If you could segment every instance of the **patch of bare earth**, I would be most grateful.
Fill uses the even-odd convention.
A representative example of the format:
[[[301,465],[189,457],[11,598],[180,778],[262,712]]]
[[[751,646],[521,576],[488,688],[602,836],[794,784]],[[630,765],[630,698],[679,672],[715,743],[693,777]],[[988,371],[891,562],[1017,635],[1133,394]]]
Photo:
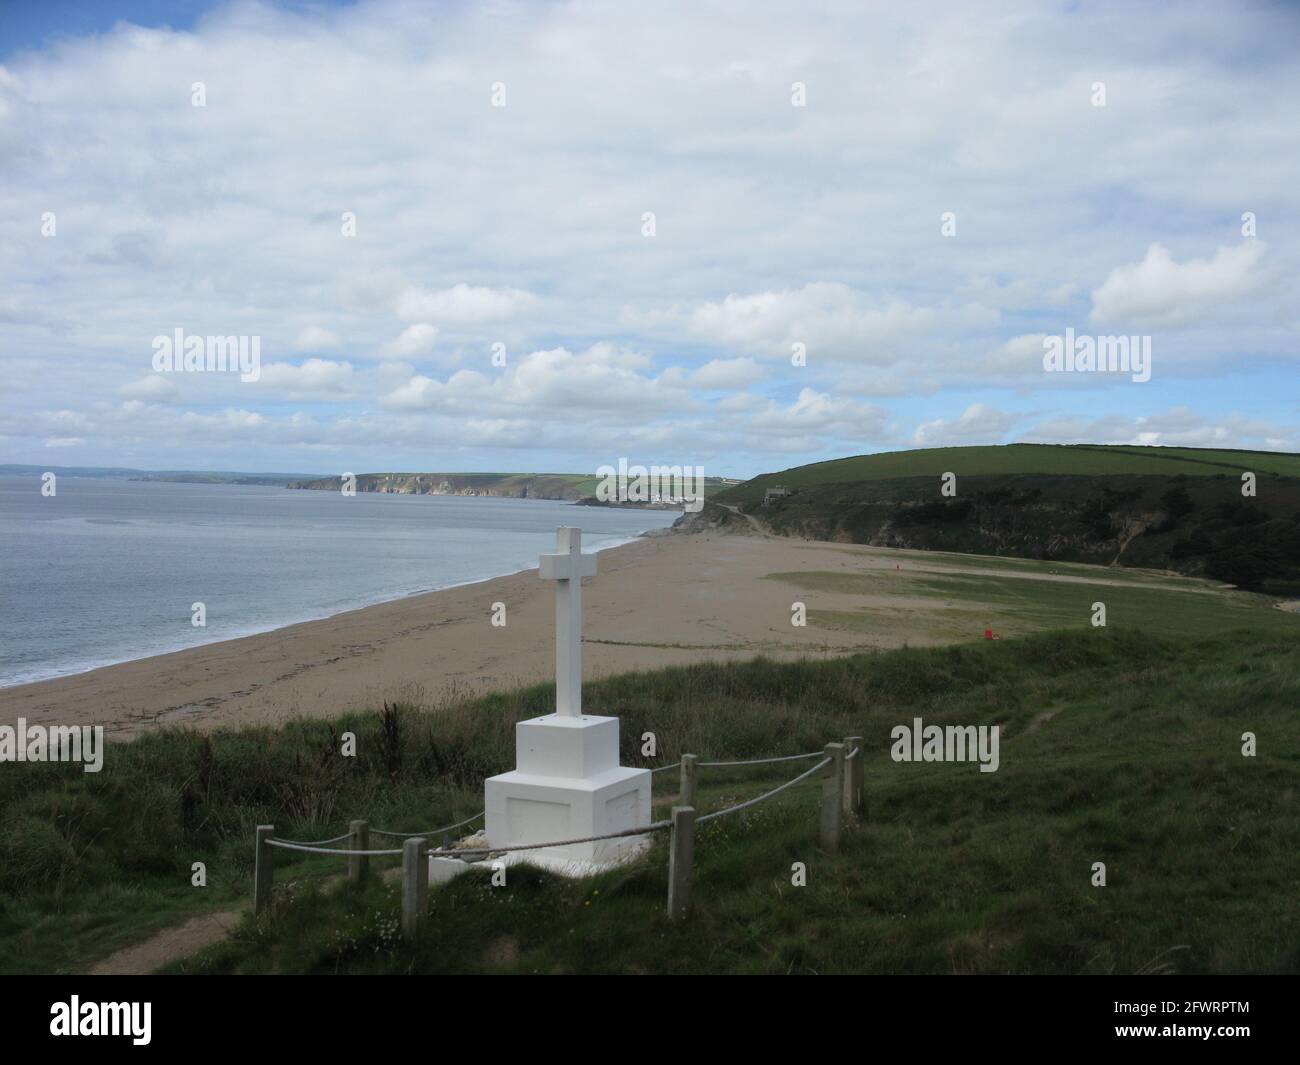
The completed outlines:
[[[1059,711],[1055,709],[1040,712],[1034,717],[1024,731],[1023,735],[1027,735],[1035,733],[1040,727],[1053,719]]]
[[[145,941],[123,949],[98,962],[90,971],[91,975],[147,975],[166,965],[190,956],[224,938],[237,926],[242,915],[240,911],[224,911],[196,916],[178,925],[163,929]]]
[[[519,945],[513,937],[503,936],[492,943],[485,952],[483,960],[486,965],[493,966],[507,966],[515,964],[518,960],[519,954]]]

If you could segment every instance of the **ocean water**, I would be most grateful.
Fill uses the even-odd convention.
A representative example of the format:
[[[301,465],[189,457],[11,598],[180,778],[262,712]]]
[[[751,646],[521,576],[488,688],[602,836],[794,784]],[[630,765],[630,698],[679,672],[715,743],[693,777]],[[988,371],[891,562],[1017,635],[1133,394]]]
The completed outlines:
[[[122,481],[59,477],[55,497],[42,497],[38,476],[0,476],[0,687],[79,672],[99,666],[255,633],[429,590],[478,581],[536,566],[539,553],[553,550],[556,526],[581,526],[585,551],[596,551],[633,540],[642,532],[672,524],[677,512],[580,507],[556,501],[444,496],[410,496],[280,489],[271,487]],[[206,605],[206,628],[191,625],[191,606],[198,601]]]

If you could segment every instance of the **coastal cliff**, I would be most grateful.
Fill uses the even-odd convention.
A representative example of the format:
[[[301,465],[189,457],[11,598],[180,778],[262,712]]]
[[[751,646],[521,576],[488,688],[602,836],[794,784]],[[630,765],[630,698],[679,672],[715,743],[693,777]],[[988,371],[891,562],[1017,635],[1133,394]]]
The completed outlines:
[[[424,495],[484,496],[576,501],[594,493],[596,479],[590,476],[561,474],[425,473],[369,473],[355,475],[357,492]],[[293,489],[339,491],[343,482],[340,476],[291,482],[287,486]]]
[[[1005,447],[935,449],[837,460],[764,475],[713,495],[701,513],[685,515],[673,525],[673,532],[758,534],[875,546],[1151,568],[1211,578],[1247,589],[1281,595],[1300,593],[1300,456],[1277,453],[1095,446],[1067,448],[1013,444]],[[1256,478],[1258,495],[1243,493],[1243,470]],[[954,495],[941,494],[944,471],[953,471]]]

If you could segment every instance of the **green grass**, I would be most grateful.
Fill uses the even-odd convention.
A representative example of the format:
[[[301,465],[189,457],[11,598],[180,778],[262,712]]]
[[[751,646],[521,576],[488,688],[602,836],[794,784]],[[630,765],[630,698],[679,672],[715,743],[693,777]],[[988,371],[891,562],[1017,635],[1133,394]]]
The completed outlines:
[[[738,503],[761,501],[766,488],[778,485],[794,488],[915,477],[938,477],[947,472],[955,472],[960,480],[965,477],[1004,475],[1076,475],[1089,476],[1178,475],[1201,476],[1226,475],[1238,477],[1243,470],[1300,477],[1300,454],[1209,449],[1092,445],[1013,444],[912,450],[849,457],[812,464],[763,475],[710,497],[719,502]]]
[[[778,728],[766,740],[779,749],[815,745],[813,738],[855,729],[866,734],[868,815],[848,829],[841,854],[828,858],[816,848],[817,787],[803,787],[738,817],[702,827],[697,843],[696,912],[682,927],[665,921],[666,856],[662,845],[633,868],[575,882],[515,869],[502,889],[476,873],[431,892],[427,931],[411,946],[396,938],[396,884],[315,886],[303,879],[262,925],[247,920],[236,936],[172,972],[593,972],[597,973],[786,972],[1300,972],[1300,878],[1293,858],[1300,841],[1293,708],[1300,693],[1300,644],[1243,634],[1188,644],[1130,632],[1098,632],[808,665],[756,664],[664,673],[640,682],[660,694],[688,679],[711,690],[723,717],[745,691],[768,699],[752,716]],[[1002,722],[1005,732],[1000,772],[980,775],[972,765],[897,765],[886,757],[889,727],[915,714],[930,722]],[[712,808],[758,792],[794,772],[788,768],[720,777],[708,771],[700,808]],[[1260,757],[1242,758],[1239,737],[1247,729],[1260,736]],[[1093,888],[1089,877],[1095,861],[1107,863],[1108,886]],[[790,885],[794,862],[807,864],[808,887]],[[1057,716],[1031,732],[1029,723],[1046,707]],[[781,744],[779,731],[798,722],[798,734]]]
[[[1300,695],[1300,638],[1257,611],[1239,616],[1252,627],[1173,637],[1159,626],[1113,625],[990,643],[862,655],[821,662],[712,664],[620,676],[588,686],[588,706],[620,714],[624,764],[640,764],[640,734],[656,732],[661,765],[688,751],[719,758],[797,753],[853,733],[866,737],[868,817],[849,829],[842,854],[827,858],[815,848],[817,785],[799,787],[750,812],[703,828],[697,845],[696,915],[680,929],[664,921],[665,857],[662,847],[631,868],[576,882],[514,868],[504,889],[476,874],[431,892],[428,931],[413,947],[396,942],[397,888],[379,878],[362,892],[339,880],[339,859],[277,854],[275,918],[258,926],[250,918],[230,940],[171,968],[183,972],[967,972],[1300,971],[1297,785],[1300,781],[1294,714]],[[11,765],[0,778],[0,971],[72,971],[183,916],[249,898],[254,825],[271,822],[288,839],[337,835],[354,816],[397,830],[418,830],[457,820],[481,808],[481,779],[512,764],[513,722],[547,708],[552,690],[545,685],[424,711],[417,708],[201,736],[166,730],[114,748],[99,775],[60,765]],[[1000,772],[980,775],[972,765],[905,765],[888,760],[890,729],[916,715],[928,723],[1001,724],[1005,737]],[[718,808],[766,789],[798,770],[788,766],[762,770],[702,770],[701,808]],[[672,798],[674,772],[655,776],[657,810]],[[207,861],[211,888],[190,888],[190,862]],[[344,729],[359,736],[355,760],[337,756]],[[1107,862],[1109,887],[1089,886],[1092,862]],[[1240,756],[1241,733],[1259,735],[1259,757]],[[791,887],[790,866],[807,863],[808,887]]]
[[[856,574],[833,571],[784,572],[767,575],[805,593],[810,626],[880,634],[895,626],[924,629],[931,638],[949,640],[977,637],[989,624],[1002,636],[1018,636],[1046,630],[1092,628],[1093,603],[1105,603],[1107,624],[1181,637],[1206,636],[1247,625],[1262,633],[1281,636],[1300,634],[1300,620],[1273,608],[1274,597],[1220,589],[1209,583],[1178,578],[1162,582],[1158,576],[1080,566],[1070,569],[1070,581],[1037,580],[1033,575],[1062,567],[1026,562],[1023,569],[1008,568],[1000,575],[879,570]],[[839,596],[899,597],[897,607],[878,604],[854,608]],[[934,603],[930,610],[916,603],[917,598]],[[1113,583],[1086,580],[1089,575]]]
[[[1127,582],[1136,584],[1155,585],[1166,583],[1180,587],[1221,588],[1217,583],[1196,580],[1161,570],[1147,570],[1131,567],[1102,567],[1094,563],[1053,560],[1047,563],[1041,560],[1013,557],[924,550],[891,549],[890,558],[906,561],[922,569],[962,569],[989,570],[1010,574],[1058,575],[1087,578],[1102,576],[1108,581]]]

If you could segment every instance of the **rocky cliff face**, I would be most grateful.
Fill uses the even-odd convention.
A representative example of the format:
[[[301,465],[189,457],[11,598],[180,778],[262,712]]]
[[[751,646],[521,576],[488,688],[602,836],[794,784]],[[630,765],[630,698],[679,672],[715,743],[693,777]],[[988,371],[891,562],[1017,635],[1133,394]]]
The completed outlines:
[[[759,531],[752,522],[736,511],[706,501],[698,512],[686,512],[672,524],[669,531],[683,533],[718,533],[752,535]]]
[[[586,478],[576,475],[393,473],[356,475],[356,491],[396,494],[478,496],[517,498],[532,498],[575,501],[583,497]],[[317,480],[292,482],[287,487],[298,489],[339,491],[342,485],[342,478],[325,478]]]

